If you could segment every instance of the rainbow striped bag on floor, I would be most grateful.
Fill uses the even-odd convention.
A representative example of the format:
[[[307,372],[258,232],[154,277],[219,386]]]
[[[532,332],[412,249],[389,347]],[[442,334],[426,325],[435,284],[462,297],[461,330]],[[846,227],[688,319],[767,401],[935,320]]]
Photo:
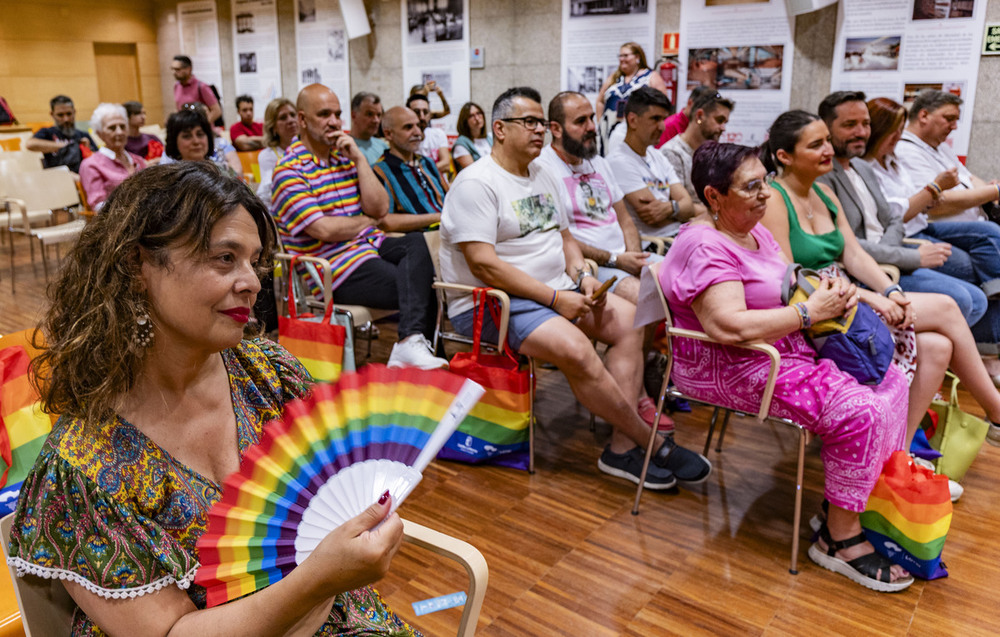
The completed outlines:
[[[947,477],[915,464],[907,452],[899,450],[890,456],[869,498],[866,509],[859,517],[866,536],[878,552],[906,569],[915,576],[925,579],[935,579],[948,576],[947,570],[940,559],[952,516],[952,508]]]
[[[316,381],[335,382],[340,376],[344,368],[345,360],[345,345],[347,341],[347,331],[345,327],[331,321],[333,314],[333,303],[328,305],[321,320],[316,320],[312,314],[298,315],[294,298],[294,280],[297,256],[289,263],[288,306],[288,316],[278,316],[279,343],[301,362]]]
[[[471,352],[459,352],[452,357],[449,368],[452,372],[476,382],[485,388],[485,394],[472,409],[438,454],[438,458],[476,464],[494,464],[527,471],[529,463],[530,375],[527,370],[521,370],[517,357],[506,342],[502,353],[484,354],[480,350],[484,312],[488,307],[495,324],[499,324],[499,310],[496,300],[486,294],[486,288],[477,288],[473,294],[475,302],[473,348]]]

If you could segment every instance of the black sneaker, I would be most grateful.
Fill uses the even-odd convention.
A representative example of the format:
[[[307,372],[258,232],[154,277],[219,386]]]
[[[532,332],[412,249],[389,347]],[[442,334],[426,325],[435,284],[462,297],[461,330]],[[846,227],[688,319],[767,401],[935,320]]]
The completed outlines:
[[[652,459],[652,463],[661,468],[671,471],[677,479],[688,484],[697,484],[705,481],[711,475],[712,467],[710,461],[702,455],[677,445],[673,436],[666,436],[663,444]]]
[[[605,447],[598,461],[598,466],[601,471],[614,476],[626,479],[638,485],[645,456],[645,451],[638,445],[622,455],[611,452],[610,445]],[[660,467],[650,462],[643,488],[654,490],[663,490],[673,488],[676,484],[676,480],[671,471]]]
[[[644,387],[648,396],[653,397],[658,397],[661,389],[663,377],[666,371],[668,361],[665,355],[655,351],[649,353],[644,365],[643,378]]]

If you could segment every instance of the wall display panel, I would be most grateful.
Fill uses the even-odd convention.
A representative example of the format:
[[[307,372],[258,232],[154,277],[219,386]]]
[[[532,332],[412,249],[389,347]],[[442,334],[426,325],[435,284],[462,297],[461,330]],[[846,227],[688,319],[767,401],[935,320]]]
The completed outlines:
[[[254,120],[262,120],[267,103],[282,94],[281,83],[277,14],[275,0],[232,0],[232,8],[235,84],[237,95],[247,94],[254,98]]]
[[[680,89],[678,103],[684,105],[692,89],[702,84],[716,88],[722,95],[736,103],[722,141],[756,146],[764,141],[767,129],[778,115],[790,107],[794,18],[787,15],[785,0],[682,0],[680,34]]]
[[[933,88],[955,93],[964,100],[958,127],[946,141],[963,158],[968,152],[986,9],[986,0],[886,0],[876,3],[865,0],[840,0],[831,83],[831,90],[863,90],[869,98],[888,97],[908,106],[922,88]]]
[[[433,81],[441,88],[451,108],[450,116],[432,121],[432,125],[443,129],[450,134],[454,134],[459,108],[470,99],[469,40],[469,0],[401,0],[402,20],[401,26],[402,44],[403,97],[407,97],[411,87]],[[431,92],[431,107],[434,111],[440,106]]]
[[[562,15],[561,89],[580,92],[594,102],[603,83],[618,68],[618,56],[621,46],[627,42],[636,42],[644,49],[649,66],[655,67],[659,51],[655,38],[656,0],[562,0]]]
[[[214,0],[199,0],[190,2],[182,2],[177,4],[178,28],[181,53],[191,58],[195,77],[208,84],[216,86],[219,93],[223,95],[218,19]],[[171,105],[174,99],[170,98]]]
[[[320,83],[332,89],[338,96],[342,109],[342,119],[349,127],[351,98],[348,35],[337,0],[295,0],[295,27],[297,70],[297,85],[299,90],[312,83]]]

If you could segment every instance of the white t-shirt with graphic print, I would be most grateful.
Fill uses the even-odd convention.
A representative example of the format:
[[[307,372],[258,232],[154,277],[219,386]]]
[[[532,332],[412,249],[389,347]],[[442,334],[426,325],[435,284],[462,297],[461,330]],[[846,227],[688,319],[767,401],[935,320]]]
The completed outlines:
[[[466,242],[480,242],[493,245],[500,259],[555,289],[571,289],[576,286],[567,273],[561,231],[569,226],[560,195],[560,186],[554,177],[534,161],[529,167],[529,177],[518,177],[503,168],[489,155],[474,163],[459,173],[445,200],[441,223],[440,269],[443,281],[481,287],[486,285],[472,274],[458,244]],[[456,316],[473,308],[471,294],[448,293],[449,315]]]
[[[645,156],[640,156],[627,144],[622,143],[616,147],[607,158],[620,188],[627,195],[647,187],[656,199],[666,202],[670,201],[670,184],[683,184],[671,165],[661,152],[653,146],[648,147]],[[660,227],[649,226],[641,220],[626,200],[626,207],[633,218],[639,234],[664,237],[675,236],[681,224],[679,221],[671,221]]]
[[[570,231],[576,239],[588,245],[617,254],[625,251],[625,237],[618,222],[617,213],[612,206],[623,199],[623,195],[606,160],[598,155],[572,166],[563,161],[549,145],[544,148],[535,162],[540,164],[556,178],[562,186],[560,193],[568,218]]]

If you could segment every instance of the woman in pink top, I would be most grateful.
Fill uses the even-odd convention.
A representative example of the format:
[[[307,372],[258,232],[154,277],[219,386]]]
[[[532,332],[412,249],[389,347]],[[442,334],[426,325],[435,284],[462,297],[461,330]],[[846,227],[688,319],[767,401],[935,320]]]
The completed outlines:
[[[82,162],[80,168],[80,177],[89,207],[94,210],[100,210],[109,193],[119,184],[134,173],[146,167],[145,159],[124,150],[128,137],[128,118],[125,108],[119,104],[101,103],[94,111],[90,123],[95,132],[104,143],[103,147]]]
[[[766,172],[754,148],[710,142],[695,151],[691,181],[712,216],[683,225],[661,266],[659,281],[678,327],[704,331],[723,345],[687,339],[675,340],[673,380],[683,392],[744,412],[757,412],[767,376],[768,360],[761,355],[726,345],[766,341],[776,346],[782,358],[770,414],[800,423],[823,440],[822,455],[826,477],[825,495],[830,505],[819,539],[808,551],[812,560],[874,590],[893,592],[907,588],[913,580],[906,571],[876,553],[863,536],[858,518],[888,456],[903,445],[906,432],[907,380],[893,364],[879,386],[861,385],[829,360],[818,358],[800,330],[808,323],[837,317],[858,302],[857,288],[846,280],[826,279],[801,307],[789,307],[781,302],[781,284],[788,265],[777,242],[759,222],[771,193]]]

